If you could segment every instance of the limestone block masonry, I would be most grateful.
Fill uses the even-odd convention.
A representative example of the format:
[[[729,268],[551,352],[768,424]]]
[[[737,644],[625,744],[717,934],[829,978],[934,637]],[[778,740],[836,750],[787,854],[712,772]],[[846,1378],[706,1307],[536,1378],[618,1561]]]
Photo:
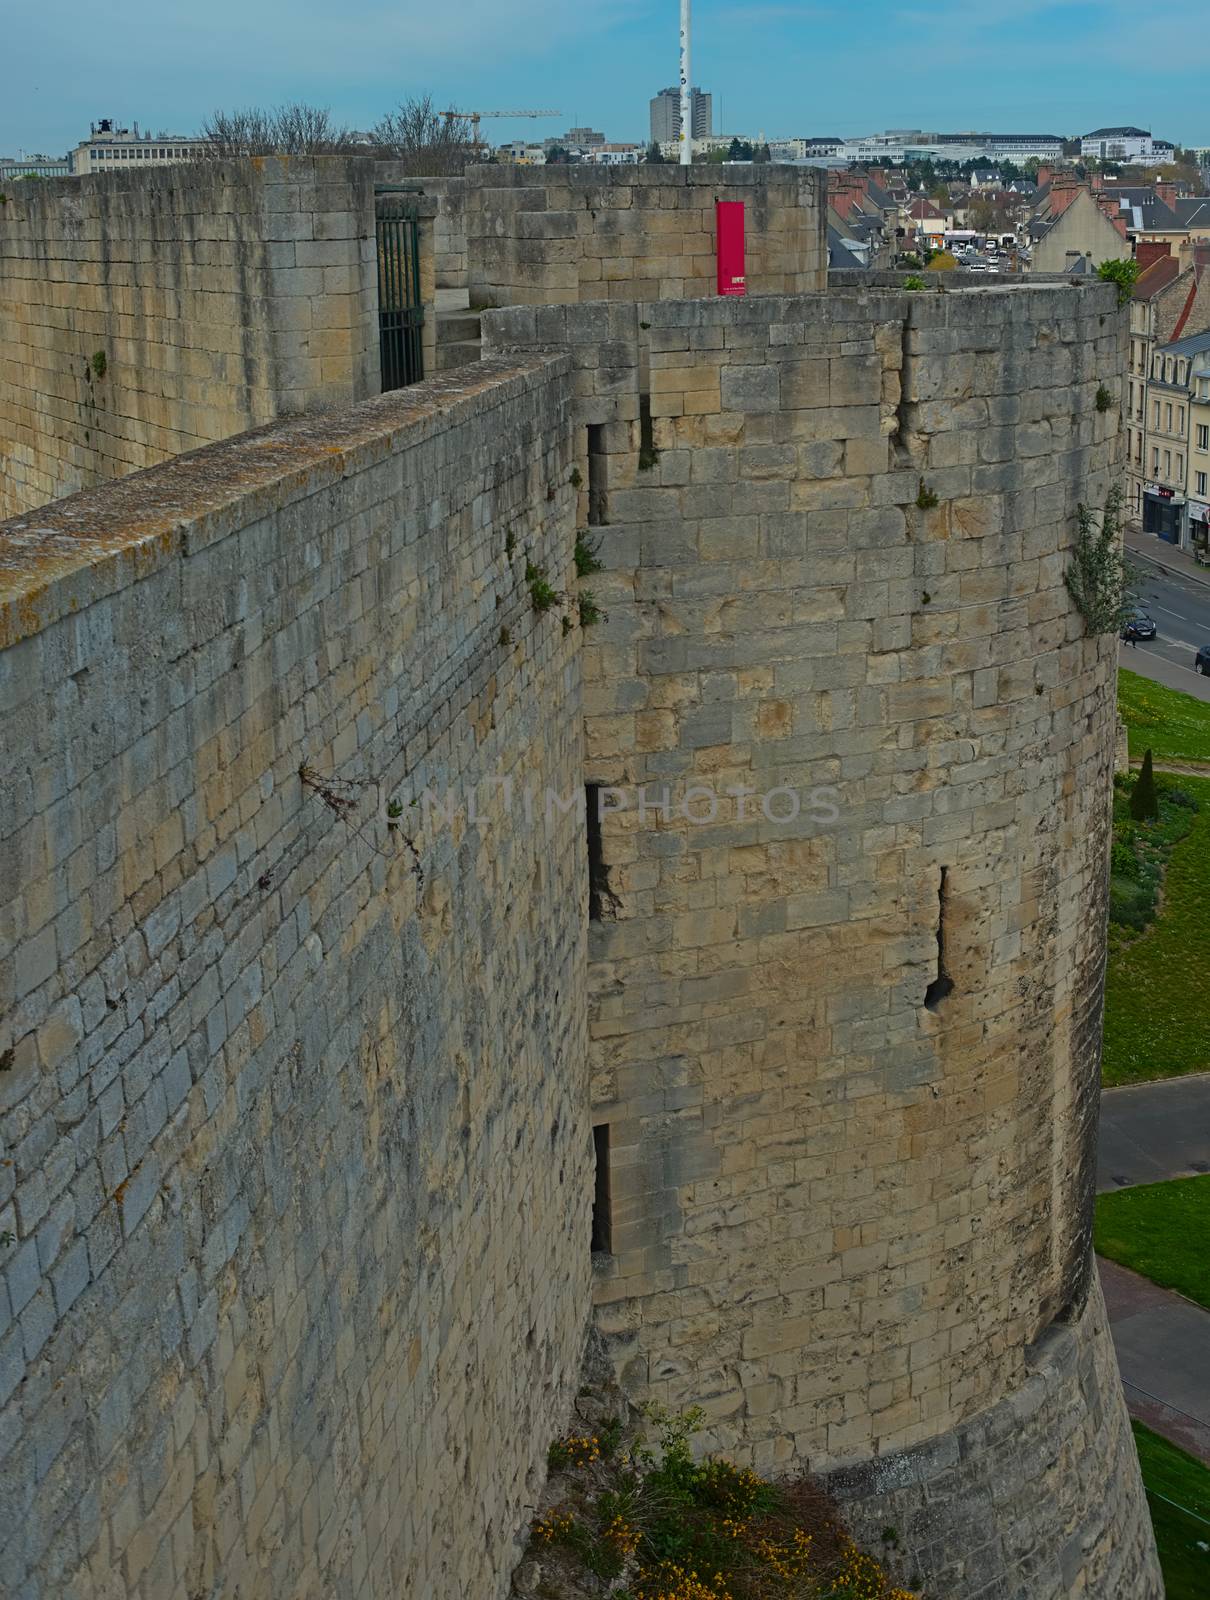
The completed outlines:
[[[1088,637],[1064,587],[1079,502],[1100,506],[1121,462],[1118,410],[1097,411],[1099,384],[1121,399],[1126,336],[1113,285],[1041,284],[642,301],[636,275],[614,301],[488,311],[484,362],[345,410],[271,424],[0,524],[0,1592],[27,1600],[500,1600],[575,1385],[592,1317],[630,1394],[708,1410],[710,1441],[771,1472],[825,1474],[861,1531],[897,1528],[904,1577],[940,1600],[1160,1600],[1161,1581],[1090,1253],[1114,716],[1115,641]],[[576,626],[574,545],[583,528],[599,549],[599,626]],[[587,784],[608,794],[599,831],[575,805]],[[538,610],[534,568],[559,595]]]
[[[1081,1593],[1146,1600],[1161,1593],[1148,1520],[1090,1259],[1116,642],[1088,637],[1064,587],[1079,502],[1101,506],[1121,459],[1117,414],[1096,411],[1097,384],[1121,393],[1125,336],[1112,288],[1039,285],[914,295],[856,288],[808,298],[499,310],[483,317],[487,348],[572,352],[589,519],[606,569],[592,583],[609,616],[584,649],[588,779],[607,792],[590,966],[594,1122],[609,1126],[612,1254],[597,1259],[597,1318],[633,1395],[708,1409],[712,1441],[772,1473],[797,1466],[834,1474],[865,1528],[899,1527],[908,1577],[953,1600],[1052,1600]]]
[[[523,790],[579,793],[583,769],[579,649],[555,616],[535,613],[524,579],[528,559],[568,586],[574,528],[566,364],[497,361],[326,417],[279,424],[60,503],[0,529],[0,796],[0,1233],[0,1353],[0,1592],[23,1600],[485,1598],[503,1594],[553,1431],[576,1389],[590,1299],[583,827],[573,811],[523,808]]]
[[[0,209],[0,515],[9,516],[281,416],[365,399],[379,390],[372,161],[329,158],[212,162],[10,186]]]
[[[747,290],[752,295],[799,293],[825,288],[827,269],[824,180],[817,170],[728,164],[682,168],[674,164],[620,168],[568,165],[537,167],[482,166],[469,169],[465,199],[467,269],[471,306],[547,305],[590,301],[695,298],[716,294],[715,200],[741,201],[745,204]]]

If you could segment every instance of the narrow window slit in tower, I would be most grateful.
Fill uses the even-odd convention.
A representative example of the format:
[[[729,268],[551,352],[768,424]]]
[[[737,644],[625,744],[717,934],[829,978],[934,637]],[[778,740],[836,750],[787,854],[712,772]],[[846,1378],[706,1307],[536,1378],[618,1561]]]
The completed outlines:
[[[639,399],[640,445],[638,464],[639,470],[646,471],[653,469],[658,463],[659,456],[655,446],[650,394],[641,392]]]
[[[610,1129],[607,1123],[593,1126],[593,1138],[595,1165],[591,1236],[591,1249],[594,1254],[612,1252],[611,1187],[610,1180]]]
[[[585,785],[585,812],[589,873],[589,921],[599,921],[616,911],[619,901],[611,888],[603,850],[601,784],[591,783]]]
[[[946,968],[946,926],[948,875],[948,868],[941,867],[938,894],[937,951],[937,964],[936,975],[926,989],[924,1000],[925,1008],[932,1012],[938,1011],[942,1002],[953,992],[954,984]]]
[[[589,424],[587,429],[588,483],[588,523],[593,527],[607,524],[606,455],[604,445],[604,424]]]

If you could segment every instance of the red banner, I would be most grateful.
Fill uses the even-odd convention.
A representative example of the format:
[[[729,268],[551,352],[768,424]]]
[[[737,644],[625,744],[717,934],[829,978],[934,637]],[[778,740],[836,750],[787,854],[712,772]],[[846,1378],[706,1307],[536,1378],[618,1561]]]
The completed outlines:
[[[716,214],[717,293],[721,296],[742,296],[746,294],[745,266],[745,232],[744,201],[716,201]]]

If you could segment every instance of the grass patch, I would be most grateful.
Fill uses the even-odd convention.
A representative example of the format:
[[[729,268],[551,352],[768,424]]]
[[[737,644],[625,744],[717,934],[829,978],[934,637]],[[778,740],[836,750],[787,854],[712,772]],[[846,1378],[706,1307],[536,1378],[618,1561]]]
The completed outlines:
[[[1121,923],[1112,924],[1106,984],[1103,1069],[1105,1084],[1112,1085],[1177,1076],[1210,1068],[1210,968],[1200,957],[1206,905],[1210,905],[1210,779],[1181,777],[1178,785],[1199,804],[1186,833],[1168,849],[1161,840],[1146,847],[1156,856],[1168,851],[1158,915],[1145,932],[1133,937]],[[1134,824],[1137,831],[1167,828],[1162,804],[1159,824]]]
[[[1127,725],[1131,758],[1141,758],[1146,748],[1152,748],[1154,760],[1210,763],[1210,704],[1123,669],[1118,674],[1118,709]]]
[[[914,1600],[908,1591],[895,1586],[877,1558],[859,1551],[837,1520],[835,1508],[810,1480],[775,1484],[718,1456],[695,1461],[688,1442],[705,1415],[695,1408],[678,1417],[650,1407],[659,1435],[654,1449],[640,1438],[626,1441],[619,1424],[592,1435],[570,1435],[550,1446],[547,1509],[533,1521],[529,1555],[536,1558],[554,1593],[584,1593],[586,1575],[612,1584],[614,1600],[882,1600]],[[882,1535],[888,1548],[898,1540],[894,1529]]]
[[[1132,1425],[1163,1573],[1167,1600],[1203,1600],[1210,1591],[1210,1469],[1136,1420]]]
[[[1205,1240],[1210,1234],[1210,1175],[1143,1185],[1097,1195],[1095,1206],[1094,1245],[1097,1252],[1141,1274],[1163,1288],[1172,1289],[1210,1309],[1210,1253],[1205,1250]]]

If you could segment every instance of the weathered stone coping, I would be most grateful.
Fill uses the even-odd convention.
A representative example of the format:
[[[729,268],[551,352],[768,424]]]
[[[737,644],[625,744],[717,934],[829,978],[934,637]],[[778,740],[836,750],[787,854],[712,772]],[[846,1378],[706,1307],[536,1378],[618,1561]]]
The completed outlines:
[[[492,358],[340,410],[281,420],[199,449],[121,479],[72,495],[0,524],[0,649],[7,648],[177,557],[198,550],[263,515],[269,515],[392,454],[456,426],[492,390],[503,401],[539,386],[567,368],[567,357]]]

